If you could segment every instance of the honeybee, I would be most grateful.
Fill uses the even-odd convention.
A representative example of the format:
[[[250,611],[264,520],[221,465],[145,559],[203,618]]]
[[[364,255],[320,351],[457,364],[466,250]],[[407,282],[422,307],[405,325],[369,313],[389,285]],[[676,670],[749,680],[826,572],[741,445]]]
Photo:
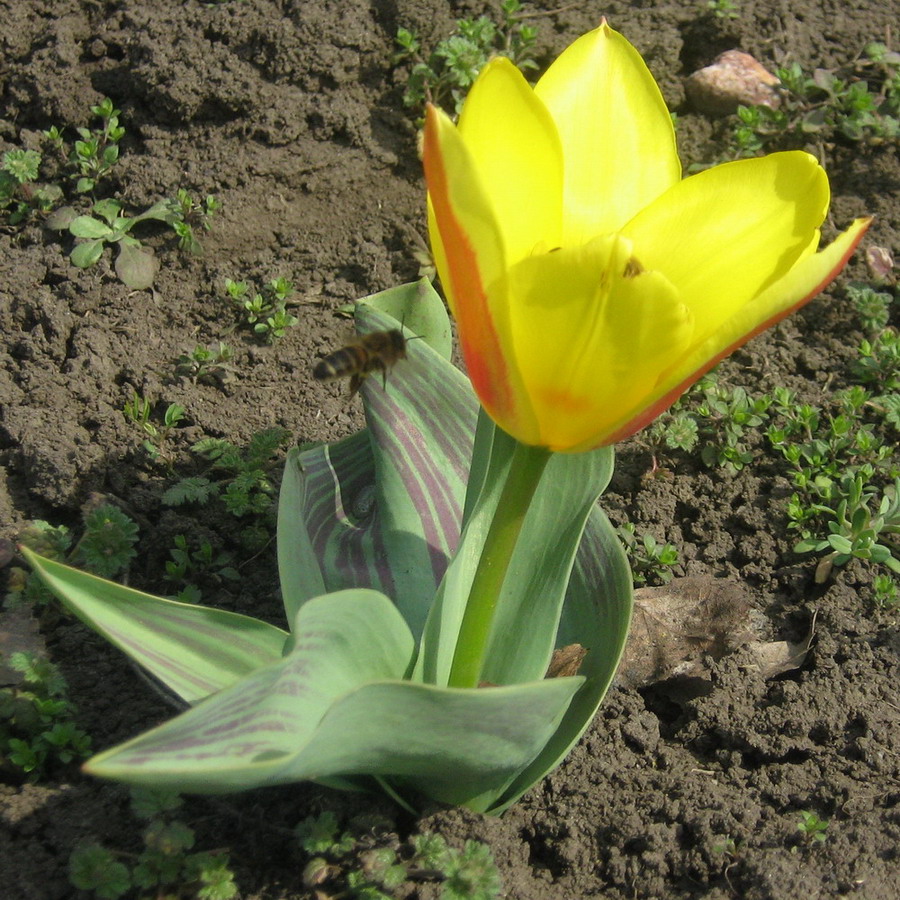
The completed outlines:
[[[406,345],[408,341],[399,328],[367,334],[349,344],[324,356],[313,368],[313,377],[324,382],[350,377],[349,389],[351,398],[359,390],[366,376],[377,371],[382,372],[384,388],[389,369],[399,360],[406,358]]]

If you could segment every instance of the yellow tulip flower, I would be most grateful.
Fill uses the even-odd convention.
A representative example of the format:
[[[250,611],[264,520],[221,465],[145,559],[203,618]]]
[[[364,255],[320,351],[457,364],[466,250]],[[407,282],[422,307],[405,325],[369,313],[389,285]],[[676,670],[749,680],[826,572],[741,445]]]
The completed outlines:
[[[424,150],[431,237],[437,267],[456,321],[468,373],[483,406],[498,425],[522,443],[565,452],[585,451],[623,439],[647,424],[720,359],[815,296],[839,273],[867,228],[870,219],[858,219],[821,252],[816,252],[830,197],[828,178],[814,157],[799,150],[723,164],[682,180],[671,119],[656,83],[636,49],[604,22],[567,48],[532,89],[509,59],[496,58],[486,65],[467,97],[458,125],[433,106],[427,111]]]

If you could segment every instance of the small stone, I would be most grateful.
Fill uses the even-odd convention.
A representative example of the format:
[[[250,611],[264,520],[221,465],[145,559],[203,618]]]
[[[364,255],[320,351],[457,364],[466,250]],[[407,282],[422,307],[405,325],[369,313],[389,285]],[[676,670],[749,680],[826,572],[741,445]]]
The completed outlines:
[[[686,79],[685,86],[688,99],[697,110],[709,116],[718,117],[734,113],[739,105],[764,105],[776,109],[780,106],[781,98],[775,86],[779,84],[779,79],[767,70],[752,55],[736,50],[729,50],[719,55],[712,64],[695,72]]]

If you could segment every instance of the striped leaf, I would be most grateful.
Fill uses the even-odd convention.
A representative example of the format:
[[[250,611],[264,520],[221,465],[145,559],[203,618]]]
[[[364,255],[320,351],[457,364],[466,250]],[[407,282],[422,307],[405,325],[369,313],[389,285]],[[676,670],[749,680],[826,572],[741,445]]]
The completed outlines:
[[[143,593],[48,559],[22,548],[23,554],[45,584],[71,612],[138,663],[187,703],[192,704],[228,686],[261,667],[281,658],[288,635],[285,631],[253,618],[207,607],[173,601]]]
[[[352,590],[310,600],[299,611],[294,625],[295,647],[283,660],[265,667],[162,726],[93,758],[85,768],[91,773],[128,782],[199,792],[243,789],[310,778],[327,780],[369,774],[386,780],[400,796],[413,788],[445,802],[480,806],[527,765],[549,740],[583,679],[559,678],[528,685],[473,691],[442,688],[403,681],[415,653],[413,637],[390,600],[374,591]]]
[[[278,551],[285,606],[289,620],[303,602],[321,593],[366,586],[391,596],[417,638],[421,632],[435,591],[457,546],[478,407],[468,380],[425,340],[407,340],[407,358],[394,365],[384,381],[379,374],[366,378],[361,391],[368,427],[365,432],[335,444],[319,446],[290,456],[279,502]],[[377,308],[383,294],[358,304],[355,316],[359,334],[401,327],[401,322]],[[402,298],[409,304],[439,304],[442,317],[447,319],[440,299],[428,288],[415,284]],[[416,319],[397,307],[397,295],[391,293],[394,311],[402,319]],[[433,313],[426,321],[440,321]]]

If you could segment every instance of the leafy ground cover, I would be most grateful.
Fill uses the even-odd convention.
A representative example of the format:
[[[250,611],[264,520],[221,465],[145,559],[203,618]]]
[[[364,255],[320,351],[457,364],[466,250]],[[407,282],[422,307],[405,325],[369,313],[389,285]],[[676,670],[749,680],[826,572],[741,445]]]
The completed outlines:
[[[866,244],[900,251],[897,140],[891,133],[892,59],[869,45],[889,42],[896,11],[879,3],[690,2],[524,7],[513,38],[506,19],[485,3],[237,0],[173,4],[120,0],[101,6],[69,0],[28,0],[3,6],[0,149],[4,155],[0,219],[0,537],[14,539],[28,527],[61,555],[154,592],[200,599],[279,623],[271,506],[286,444],[335,439],[362,426],[358,404],[309,374],[317,355],[341,344],[350,329],[339,310],[355,298],[416,278],[423,263],[424,221],[414,106],[432,76],[414,67],[408,29],[428,63],[454,101],[472,48],[459,42],[432,56],[460,18],[491,14],[501,33],[473,25],[468,36],[542,65],[603,14],[641,49],[675,111],[685,166],[791,145],[820,154],[832,179],[834,227],[867,212],[877,217]],[[0,619],[3,646],[45,652],[57,670],[18,657],[3,681],[18,686],[0,733],[0,893],[23,898],[91,897],[97,867],[110,873],[105,889],[145,887],[167,867],[182,895],[272,898],[348,892],[349,896],[495,895],[491,851],[505,896],[529,899],[584,897],[894,897],[900,873],[900,755],[898,583],[880,546],[897,553],[891,486],[898,473],[898,303],[891,283],[877,284],[861,252],[844,277],[802,313],[746,347],[655,427],[622,446],[606,509],[632,543],[638,578],[655,584],[671,576],[730,578],[774,636],[800,642],[814,628],[813,646],[800,669],[767,680],[742,648],[707,667],[704,679],[615,688],[569,761],[499,820],[434,807],[413,818],[383,802],[304,785],[231,797],[133,804],[127,790],[80,776],[76,760],[169,718],[172,709],[113,649],[56,610],[7,565],[7,591],[36,603],[35,619]],[[763,113],[710,122],[685,105],[682,78],[733,46],[793,75],[785,124]],[[46,217],[64,205],[89,218],[104,198],[117,201],[79,237],[96,245],[72,258],[77,232]],[[136,291],[116,263],[132,235],[152,287]]]

